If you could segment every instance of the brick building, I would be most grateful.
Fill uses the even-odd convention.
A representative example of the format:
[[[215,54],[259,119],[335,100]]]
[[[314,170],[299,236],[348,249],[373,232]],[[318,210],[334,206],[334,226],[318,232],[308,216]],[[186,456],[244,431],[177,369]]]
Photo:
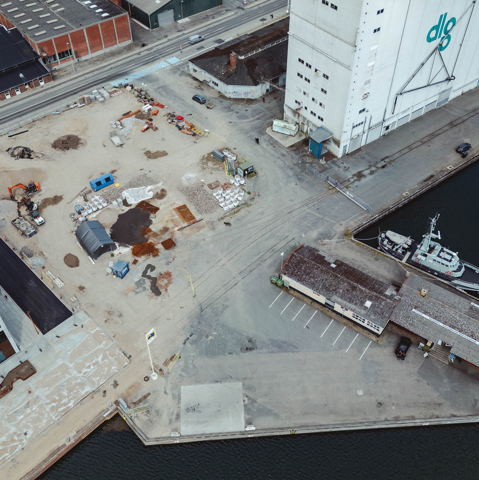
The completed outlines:
[[[52,69],[75,60],[83,60],[97,55],[132,42],[132,38],[128,14],[121,8],[108,0],[85,0],[81,1],[73,0],[2,0],[0,4],[0,23],[9,29],[16,27],[48,66]]]
[[[16,28],[8,30],[8,29],[0,25],[0,101],[20,94],[31,88],[39,87],[51,81],[52,77],[48,69],[41,60],[39,54],[33,50],[31,46]]]

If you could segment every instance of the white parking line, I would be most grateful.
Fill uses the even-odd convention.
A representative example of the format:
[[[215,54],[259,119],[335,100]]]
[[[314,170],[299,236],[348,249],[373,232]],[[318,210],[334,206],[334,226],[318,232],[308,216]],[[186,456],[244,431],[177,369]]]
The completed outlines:
[[[366,348],[363,352],[359,359],[359,361],[360,361],[366,352],[372,342],[373,341],[370,341]]]
[[[320,338],[322,338],[332,323],[333,323],[334,319],[332,319],[330,323],[326,328]]]
[[[346,351],[347,353],[359,335],[359,332],[354,338],[348,348],[347,349]]]
[[[294,299],[294,296],[282,311],[280,314],[281,315],[291,303]]]
[[[346,328],[346,326],[343,327],[345,328],[343,328],[338,336],[334,342],[333,345],[334,346],[337,341],[342,334]]]
[[[316,310],[310,318],[306,324],[303,328],[306,328],[307,326],[310,322],[313,317],[317,314],[318,310]]]
[[[306,305],[303,305],[299,312],[298,312],[292,320],[293,322],[298,315],[299,315],[302,310]]]
[[[271,304],[269,307],[270,309],[272,306],[278,299],[282,294],[283,293],[285,292],[281,291],[280,293],[276,298]]]

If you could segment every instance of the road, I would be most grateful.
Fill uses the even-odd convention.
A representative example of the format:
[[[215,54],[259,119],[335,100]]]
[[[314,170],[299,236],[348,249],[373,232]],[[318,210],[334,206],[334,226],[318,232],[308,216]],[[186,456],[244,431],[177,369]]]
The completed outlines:
[[[207,37],[202,46],[190,45],[187,41],[192,32],[181,33],[164,41],[160,45],[156,44],[143,48],[140,53],[136,51],[125,57],[114,60],[89,71],[58,82],[54,82],[46,89],[39,89],[28,94],[17,98],[2,107],[2,115],[0,121],[0,126],[6,126],[13,121],[18,122],[24,114],[30,116],[56,102],[73,98],[77,95],[86,93],[101,85],[129,75],[162,59],[176,55],[180,56],[180,45],[184,47],[180,58],[184,60],[214,47],[235,36],[238,29],[257,19],[259,25],[262,18],[264,22],[271,12],[287,7],[287,0],[276,0],[261,4],[256,7],[248,9],[238,9],[236,14],[218,22],[199,27],[195,33]]]

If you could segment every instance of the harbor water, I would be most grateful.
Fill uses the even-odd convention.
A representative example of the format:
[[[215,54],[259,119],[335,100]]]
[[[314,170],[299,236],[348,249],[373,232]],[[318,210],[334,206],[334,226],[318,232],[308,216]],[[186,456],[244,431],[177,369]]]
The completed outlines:
[[[286,436],[212,442],[205,442],[145,447],[131,430],[125,429],[117,415],[113,420],[98,429],[39,478],[43,480],[80,480],[188,479],[325,479],[386,480],[401,479],[452,479],[467,480],[478,479],[479,459],[475,447],[479,433],[479,424],[453,425]],[[389,229],[420,241],[427,228],[429,218],[437,212],[441,215],[437,225],[442,237],[441,244],[459,253],[460,258],[479,266],[479,248],[476,234],[479,223],[479,164],[475,164],[357,235],[358,239],[374,238],[366,243],[376,247],[378,230],[384,231]]]

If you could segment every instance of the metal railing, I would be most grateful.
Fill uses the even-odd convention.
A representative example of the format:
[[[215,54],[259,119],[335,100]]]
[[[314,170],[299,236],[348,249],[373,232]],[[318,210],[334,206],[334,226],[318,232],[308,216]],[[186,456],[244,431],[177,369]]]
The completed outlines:
[[[357,197],[346,188],[328,175],[319,174],[320,179],[325,182],[332,186],[345,196],[367,212],[371,217],[373,214],[373,210],[371,206]]]

